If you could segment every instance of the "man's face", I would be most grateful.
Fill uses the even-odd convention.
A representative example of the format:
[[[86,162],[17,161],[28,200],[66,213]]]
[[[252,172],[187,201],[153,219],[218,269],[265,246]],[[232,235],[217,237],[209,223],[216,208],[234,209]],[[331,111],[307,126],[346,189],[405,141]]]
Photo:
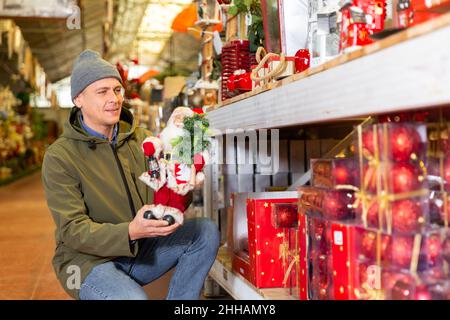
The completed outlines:
[[[105,78],[97,81],[91,84],[82,91],[75,99],[76,106],[81,108],[85,122],[94,129],[101,127],[110,127],[115,125],[119,121],[123,99],[123,88],[120,82],[114,78]]]

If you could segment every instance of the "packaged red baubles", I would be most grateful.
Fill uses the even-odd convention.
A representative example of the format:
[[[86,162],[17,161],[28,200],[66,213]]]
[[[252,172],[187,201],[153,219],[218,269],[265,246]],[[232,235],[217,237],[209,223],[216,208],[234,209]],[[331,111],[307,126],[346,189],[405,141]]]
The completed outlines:
[[[356,295],[359,299],[387,299],[404,300],[437,299],[443,296],[442,287],[448,279],[447,271],[444,266],[445,244],[445,229],[441,228],[414,235],[392,235],[375,231],[361,229],[356,229],[354,241],[356,253],[354,286]]]
[[[332,221],[342,221],[351,220],[355,218],[354,204],[355,202],[354,192],[351,190],[337,190],[304,186],[306,187],[299,187],[299,206],[301,206],[304,213],[308,216],[322,218]]]
[[[386,0],[355,0],[355,5],[361,8],[365,12],[367,25],[368,29],[371,34],[379,32],[384,30],[385,21],[386,17]]]
[[[341,22],[340,45],[340,51],[346,51],[353,50],[366,45],[373,43],[369,36],[370,34],[369,29],[367,24],[365,12],[359,7],[353,5],[351,0],[344,3],[340,10],[341,10],[342,21]]]
[[[332,188],[340,188],[340,189],[356,187],[358,182],[358,177],[359,171],[354,158],[337,158],[335,159],[311,159],[311,167],[312,171],[311,176],[311,183],[313,187]]]
[[[397,4],[397,17],[398,21],[397,23],[399,28],[406,28],[414,24],[414,11],[412,7],[411,2],[410,0],[399,0]]]
[[[371,125],[363,127],[358,127],[357,133],[356,154],[360,175],[360,180],[358,186],[356,210],[358,220],[366,227],[375,228],[388,232],[410,233],[422,231],[430,222],[428,199],[428,187],[426,179],[426,129],[425,125],[413,123],[385,123],[380,125]]]

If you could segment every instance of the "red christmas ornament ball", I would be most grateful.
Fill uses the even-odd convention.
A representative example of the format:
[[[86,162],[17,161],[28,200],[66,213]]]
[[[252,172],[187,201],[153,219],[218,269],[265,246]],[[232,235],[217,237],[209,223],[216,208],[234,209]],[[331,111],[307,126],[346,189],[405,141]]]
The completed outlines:
[[[378,202],[374,202],[369,208],[367,212],[367,223],[369,227],[379,228],[379,216],[381,215],[383,219],[383,212],[379,212],[379,204]]]
[[[375,134],[377,132],[373,130],[373,127],[369,127],[367,130],[363,131],[362,136],[362,147],[365,157],[369,156],[373,157],[375,153],[375,138],[377,138]]]
[[[397,266],[401,268],[409,268],[411,262],[413,247],[413,238],[409,237],[394,236],[390,248],[390,259],[393,265]]]
[[[383,260],[385,256],[386,258],[387,251],[390,247],[389,246],[391,237],[387,235],[381,235],[381,240],[379,245],[378,242],[377,233],[370,231],[364,231],[360,239],[361,246],[360,249],[360,253],[364,255],[368,259],[372,261],[376,259],[377,251],[378,247],[376,246],[380,245],[381,257]]]
[[[398,232],[409,232],[418,230],[423,221],[421,216],[422,214],[422,209],[420,203],[416,201],[409,199],[394,201],[391,208],[392,211],[393,229]]]
[[[333,168],[332,169],[332,174],[335,184],[340,185],[354,185],[356,180],[355,174],[356,174],[353,164],[350,160],[346,159],[342,161],[337,160]]]
[[[391,183],[391,188],[392,192],[396,193],[400,193],[413,191],[419,189],[421,186],[419,179],[420,179],[420,170],[415,166],[409,163],[403,162],[392,164],[391,169],[388,176],[390,177]]]
[[[325,195],[323,201],[323,215],[327,218],[338,220],[346,219],[354,217],[354,211],[352,205],[354,201],[352,193],[339,190],[330,190],[325,192]]]
[[[421,143],[421,138],[419,134],[415,128],[408,127],[404,126],[397,126],[390,128],[389,132],[390,152],[390,156],[391,160],[398,161],[407,161],[412,159],[414,155],[418,156],[420,151]]]
[[[384,177],[388,177],[390,183],[390,173],[391,167],[386,163],[381,162],[377,166],[365,164],[363,168],[363,174],[364,178],[362,182],[365,192],[372,194],[376,194],[378,191],[378,187],[379,187],[379,191],[383,191],[387,189],[386,183]],[[377,175],[381,176],[380,177],[379,181]],[[376,185],[379,183],[379,186]]]
[[[276,219],[278,227],[279,228],[288,228],[295,227],[297,224],[297,209],[295,205],[277,205],[276,208]]]
[[[394,285],[391,291],[391,299],[394,300],[411,300],[413,296],[413,289],[410,283],[399,280]]]
[[[395,272],[383,272],[383,277],[382,284],[383,282],[383,287],[386,291],[388,293],[387,298],[393,300],[411,300],[414,295],[414,280],[408,275],[403,273]]]
[[[423,250],[422,250],[426,259],[427,268],[432,267],[434,267],[438,265],[442,256],[443,250],[442,242],[441,241],[440,236],[436,234],[432,234],[425,239],[424,247]]]
[[[432,295],[428,289],[425,285],[420,285],[422,286],[417,286],[415,292],[414,296],[414,300],[432,300]]]
[[[363,254],[366,258],[373,259],[375,258],[376,251],[377,237],[376,233],[368,231],[362,234],[361,241],[361,254]]]

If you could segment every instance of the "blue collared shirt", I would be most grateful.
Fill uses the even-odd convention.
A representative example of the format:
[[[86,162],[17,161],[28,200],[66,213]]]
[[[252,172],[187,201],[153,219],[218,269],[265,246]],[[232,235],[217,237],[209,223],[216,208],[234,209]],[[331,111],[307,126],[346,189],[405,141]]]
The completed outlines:
[[[110,139],[106,136],[92,129],[85,124],[82,114],[80,114],[80,122],[84,130],[90,135],[101,138],[107,140],[109,140]],[[117,143],[118,128],[118,124],[117,124],[114,126],[112,139],[110,143],[114,145]]]

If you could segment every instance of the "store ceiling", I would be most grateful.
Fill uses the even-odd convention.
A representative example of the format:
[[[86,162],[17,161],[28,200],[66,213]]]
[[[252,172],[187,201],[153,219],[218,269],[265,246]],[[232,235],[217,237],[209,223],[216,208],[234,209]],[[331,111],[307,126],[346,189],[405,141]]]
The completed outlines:
[[[197,67],[197,56],[200,49],[200,41],[188,33],[173,33],[171,27],[173,19],[186,7],[194,1],[192,0],[137,0],[133,1],[123,0],[117,0],[118,7],[114,29],[111,49],[107,56],[112,60],[130,57],[137,58],[141,64],[163,69],[169,64],[176,69],[193,70]]]
[[[77,29],[69,30],[66,24],[66,20],[28,19],[16,19],[15,21],[20,28],[25,39],[31,47],[32,52],[37,58],[44,69],[50,82],[55,82],[66,77],[71,73],[73,61],[84,48],[87,48],[101,52],[103,51],[103,19],[105,15],[105,5],[103,1],[93,0],[81,0],[82,15],[81,22],[81,29]]]
[[[113,0],[114,20],[110,48],[106,56],[111,61],[133,57],[138,57],[141,63],[162,68],[169,64],[175,65],[178,63],[182,69],[195,69],[197,53],[199,52],[199,42],[189,34],[178,34],[174,37],[170,28],[173,18],[187,5],[193,0]],[[29,44],[33,53],[44,69],[50,82],[56,82],[70,75],[74,61],[80,52],[87,48],[103,53],[103,24],[106,14],[104,1],[94,0],[81,0],[81,29],[69,30],[66,25],[66,20],[28,19],[16,19],[15,21],[22,31],[24,38]]]

